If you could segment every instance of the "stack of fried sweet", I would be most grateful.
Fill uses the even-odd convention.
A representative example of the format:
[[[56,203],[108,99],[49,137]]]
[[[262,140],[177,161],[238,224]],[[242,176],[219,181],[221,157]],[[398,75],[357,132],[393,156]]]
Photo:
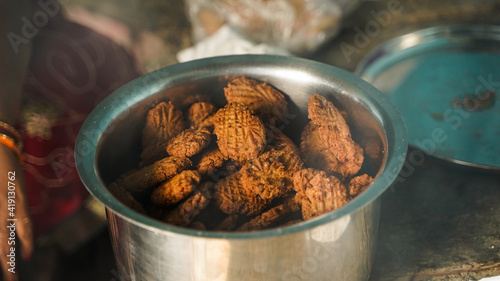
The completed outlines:
[[[288,111],[285,95],[269,84],[244,77],[239,77],[230,81],[223,90],[228,104],[220,108],[211,103],[209,96],[199,95],[191,96],[188,105],[165,101],[159,102],[148,113],[142,135],[142,160],[135,169],[124,174],[109,185],[109,189],[122,203],[135,210],[170,224],[197,229],[220,231],[252,231],[288,225],[313,218],[342,207],[368,187],[374,179],[370,175],[359,173],[364,160],[363,149],[352,139],[349,127],[345,119],[347,113],[339,110],[326,98],[317,94],[312,95],[308,102],[308,122],[296,143],[283,132],[283,121]]]

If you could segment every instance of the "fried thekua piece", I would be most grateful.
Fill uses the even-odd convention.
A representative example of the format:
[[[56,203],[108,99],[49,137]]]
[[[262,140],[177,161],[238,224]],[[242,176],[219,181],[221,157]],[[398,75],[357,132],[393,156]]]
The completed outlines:
[[[118,185],[114,183],[113,183],[109,185],[109,191],[122,203],[126,206],[137,212],[142,214],[146,214],[146,212],[142,205],[126,190]]]
[[[281,162],[285,165],[285,169],[292,172],[297,171],[303,168],[304,163],[300,156],[299,150],[293,141],[278,129],[272,129],[270,135],[271,140],[266,150],[272,151],[271,155],[274,157],[277,157],[277,161]]]
[[[372,159],[379,159],[382,157],[384,149],[380,139],[377,137],[368,137],[367,139],[365,134],[365,139],[360,142],[360,145],[362,145],[364,149],[364,154]]]
[[[237,214],[231,214],[233,215],[229,215],[220,222],[215,228],[215,230],[220,231],[230,231],[236,228],[239,219],[239,215]]]
[[[225,107],[218,110],[214,117],[214,133],[217,137],[217,143],[223,155],[232,159],[243,162],[257,157],[264,149],[266,138],[265,129],[262,121],[249,110],[247,106],[237,103],[228,103]]]
[[[185,129],[185,124],[183,115],[181,110],[177,109],[171,101],[166,102],[161,102],[148,112],[145,125],[143,130],[142,141],[143,149],[155,143],[168,141],[171,138],[178,134]]]
[[[199,128],[193,127],[183,131],[169,141],[166,147],[166,152],[170,155],[181,157],[190,157],[198,153],[210,143],[211,133],[205,128]]]
[[[280,160],[284,154],[273,150],[271,150],[248,162],[237,172],[220,181],[218,192],[216,199],[220,209],[227,214],[237,213],[247,215],[254,215],[264,210],[272,200],[284,196],[292,190],[291,183],[292,185],[292,171],[286,169],[285,165]]]
[[[180,106],[180,108],[184,110],[184,109],[188,108],[193,104],[199,102],[210,102],[210,99],[208,95],[199,93],[195,93],[197,94],[191,94],[187,96],[184,94],[180,94],[172,96],[171,97],[174,103]]]
[[[314,131],[321,142],[309,140],[306,132],[301,136],[303,141],[309,142],[309,147],[326,148],[336,157],[336,162],[330,157],[323,157],[328,160],[327,167],[329,171],[340,174],[342,177],[347,178],[357,173],[360,169],[364,159],[362,148],[352,140],[349,127],[341,113],[332,103],[322,96],[315,94],[309,98],[308,108],[309,116],[312,124],[308,132]],[[303,150],[305,156],[309,151]]]
[[[145,126],[142,133],[142,143],[143,151],[141,155],[141,158],[145,164],[151,163],[161,158],[166,156],[165,150],[165,146],[168,140],[175,136],[185,129],[185,124],[183,114],[180,110],[175,107],[173,103],[169,101],[170,102],[161,102],[148,112]]]
[[[278,150],[277,149],[273,149],[269,151],[270,155],[269,157],[274,158],[275,160],[280,162],[284,164],[285,170],[289,172],[294,172],[302,169],[304,165],[304,163],[300,157],[298,153],[296,153],[294,149],[290,147],[286,146]]]
[[[191,126],[196,127],[210,127],[211,123],[209,117],[213,115],[218,110],[213,104],[206,102],[198,102],[193,104],[192,104],[188,110],[187,114],[187,118],[190,122]]]
[[[155,162],[147,166],[134,170],[129,171],[120,177],[115,183],[118,185],[131,192],[142,192],[154,187],[179,173],[179,172],[192,165],[191,161],[185,157],[170,156]]]
[[[275,118],[278,121],[283,120],[283,118],[287,112],[287,103],[283,94],[268,84],[244,77],[240,77],[230,81],[224,91],[226,99],[229,103],[235,102],[247,105],[249,109],[265,119]]]
[[[237,173],[228,176],[222,179],[216,184],[217,192],[214,198],[220,210],[227,214],[234,214],[255,215],[260,213],[265,209],[268,202],[257,195],[246,189],[241,186],[241,174]]]
[[[200,176],[198,172],[190,170],[184,170],[167,181],[163,183],[155,189],[153,191],[151,195],[151,202],[156,205],[161,206],[169,206],[177,203],[188,196],[196,187],[200,181]]]
[[[215,147],[203,153],[203,154],[197,165],[197,171],[201,174],[208,174],[213,173],[219,168],[223,166],[227,159],[221,152],[219,148]]]
[[[305,127],[302,133],[300,146],[300,150],[302,158],[305,163],[308,167],[314,168],[320,170],[325,170],[329,171],[336,170],[339,165],[339,162],[332,150],[327,147],[325,143],[321,140],[314,124],[309,122]]]
[[[297,192],[295,200],[301,204],[302,214],[303,218],[307,220],[328,212],[339,208],[348,203],[347,192],[345,187],[339,179],[333,176],[327,176],[325,172],[317,170],[311,168],[307,168],[296,172],[293,177],[294,188]]]
[[[267,228],[271,226],[279,221],[283,219],[288,215],[293,212],[299,210],[298,204],[292,200],[287,200],[287,201],[262,213],[256,217],[245,223],[236,229],[238,231],[253,231],[262,229]]]
[[[282,132],[282,130],[273,126],[270,126],[266,132],[267,136],[268,148],[275,149],[279,150],[285,147],[288,147],[295,151],[298,155],[299,154],[299,150],[294,141],[293,141],[286,135]]]
[[[191,224],[195,218],[204,208],[208,206],[213,194],[210,190],[214,183],[206,182],[202,184],[198,189],[194,190],[193,195],[186,200],[169,213],[165,219],[166,222],[179,226],[187,226]]]
[[[258,196],[267,201],[280,197],[284,195],[291,190],[291,174],[285,169],[285,165],[278,160],[280,155],[273,150],[273,151],[266,152],[243,166],[238,173],[241,175],[240,182],[240,186],[248,191],[249,196]]]
[[[358,195],[368,188],[371,183],[373,182],[373,178],[366,174],[362,174],[364,175],[357,176],[352,178],[346,186],[347,186],[347,190],[350,197],[352,198]]]

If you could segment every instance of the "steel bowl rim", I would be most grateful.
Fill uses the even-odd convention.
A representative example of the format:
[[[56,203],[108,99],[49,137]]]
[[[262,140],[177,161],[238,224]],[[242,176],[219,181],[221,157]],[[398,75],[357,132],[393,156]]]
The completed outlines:
[[[232,56],[215,57],[171,65],[140,77],[126,84],[114,92],[100,103],[89,115],[85,121],[77,137],[75,148],[75,162],[80,177],[90,193],[106,206],[107,210],[113,212],[129,222],[154,232],[167,232],[173,236],[184,236],[221,239],[244,239],[263,238],[294,233],[314,228],[335,220],[354,212],[379,198],[382,194],[396,179],[404,163],[408,144],[405,126],[401,114],[388,98],[368,83],[360,78],[348,72],[326,64],[302,58],[270,55],[236,55]],[[129,106],[158,91],[175,76],[204,67],[221,67],[225,65],[242,64],[249,63],[253,65],[278,65],[299,67],[303,70],[316,69],[337,78],[348,82],[364,93],[369,102],[384,114],[379,121],[383,123],[389,127],[384,127],[388,145],[386,158],[376,179],[368,189],[348,204],[338,209],[313,219],[287,226],[252,232],[230,232],[202,231],[170,225],[150,217],[137,213],[116,200],[105,187],[97,169],[96,160],[99,142],[103,132],[113,120],[127,110]],[[137,94],[130,90],[139,88],[150,94]],[[116,101],[125,96],[127,101],[117,106]],[[83,154],[79,149],[90,146],[90,152]]]

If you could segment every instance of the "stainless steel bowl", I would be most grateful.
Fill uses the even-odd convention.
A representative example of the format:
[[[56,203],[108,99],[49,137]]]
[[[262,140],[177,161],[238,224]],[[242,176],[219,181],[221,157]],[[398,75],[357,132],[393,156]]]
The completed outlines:
[[[122,280],[289,280],[368,280],[374,252],[379,218],[380,196],[396,178],[403,164],[407,148],[406,131],[399,113],[383,94],[356,76],[328,65],[299,58],[257,55],[212,58],[169,66],[136,79],[115,92],[106,99],[88,116],[78,136],[75,152],[75,158],[80,176],[90,192],[106,206],[110,233],[117,264]],[[225,104],[223,88],[232,78],[242,75],[267,82],[288,95],[290,112],[284,121],[284,132],[296,139],[307,121],[307,100],[314,93],[324,95],[348,113],[353,136],[357,142],[375,144],[383,149],[380,157],[367,158],[366,170],[378,175],[371,187],[344,207],[311,220],[289,226],[254,232],[225,232],[203,231],[172,226],[132,211],[114,198],[105,186],[122,173],[136,166],[139,160],[141,132],[147,112],[155,102],[168,98],[179,101],[200,93],[212,95],[214,103]]]

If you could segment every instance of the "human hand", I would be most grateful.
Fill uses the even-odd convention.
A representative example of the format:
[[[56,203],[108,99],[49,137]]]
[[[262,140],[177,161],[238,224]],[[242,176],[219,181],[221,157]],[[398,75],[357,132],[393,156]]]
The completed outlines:
[[[18,268],[19,258],[16,249],[20,248],[20,252],[23,259],[30,259],[33,249],[33,241],[31,220],[28,211],[28,204],[25,190],[24,175],[21,165],[16,154],[6,146],[0,144],[0,259],[4,281],[14,280],[18,280]],[[17,233],[17,240],[14,238]]]

